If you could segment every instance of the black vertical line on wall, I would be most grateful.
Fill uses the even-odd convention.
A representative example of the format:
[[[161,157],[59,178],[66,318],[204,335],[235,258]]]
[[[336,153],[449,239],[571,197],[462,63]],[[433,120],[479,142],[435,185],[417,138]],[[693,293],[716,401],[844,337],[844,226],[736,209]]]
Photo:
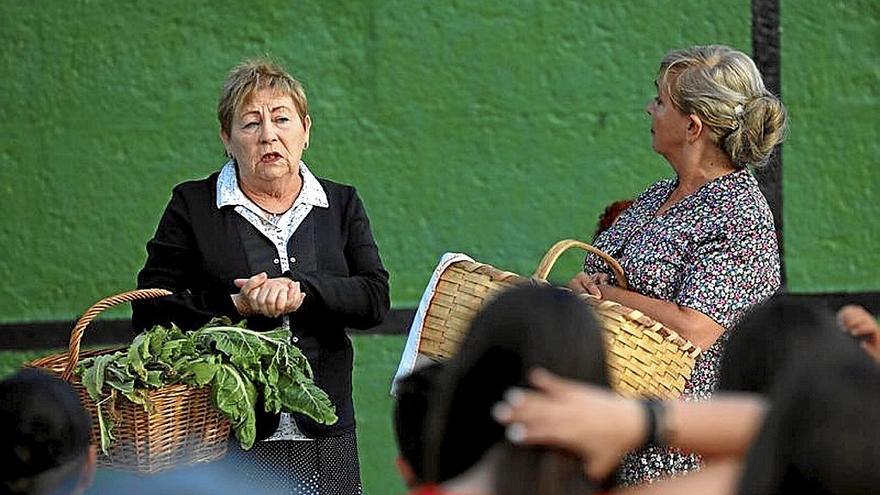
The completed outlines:
[[[781,50],[779,25],[780,15],[779,0],[752,0],[751,5],[753,58],[758,68],[763,75],[765,84],[768,90],[782,99],[781,70]],[[776,148],[766,166],[756,170],[756,177],[772,211],[777,235],[781,267],[782,289],[786,289],[787,281],[784,256],[782,179],[782,165],[783,149],[781,143]]]

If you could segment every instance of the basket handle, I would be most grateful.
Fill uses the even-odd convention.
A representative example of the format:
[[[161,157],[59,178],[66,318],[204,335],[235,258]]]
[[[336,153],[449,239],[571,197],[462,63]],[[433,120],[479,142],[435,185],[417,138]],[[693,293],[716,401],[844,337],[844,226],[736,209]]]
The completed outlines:
[[[88,308],[82,316],[77,321],[71,332],[66,366],[60,378],[68,382],[73,375],[73,371],[79,359],[80,349],[80,344],[85,328],[102,312],[107,309],[120,304],[137,300],[156,298],[171,295],[173,292],[163,289],[141,289],[122,293],[102,299]]]
[[[588,244],[581,241],[570,239],[566,239],[558,242],[553,245],[544,256],[534,274],[533,277],[543,280],[545,280],[556,262],[563,252],[574,247],[579,248],[587,252],[595,254],[608,264],[614,273],[619,286],[625,289],[628,287],[627,279],[621,266],[615,259],[606,253]]]

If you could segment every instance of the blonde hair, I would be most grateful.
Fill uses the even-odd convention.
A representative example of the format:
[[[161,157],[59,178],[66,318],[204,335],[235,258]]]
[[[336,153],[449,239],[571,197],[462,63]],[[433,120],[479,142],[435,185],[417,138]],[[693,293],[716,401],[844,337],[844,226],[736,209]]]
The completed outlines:
[[[304,118],[308,113],[308,104],[304,90],[300,82],[293,77],[281,66],[266,59],[257,58],[245,60],[232,69],[225,80],[218,104],[217,113],[221,129],[228,135],[230,131],[235,111],[248,102],[253,95],[258,91],[269,89],[276,93],[283,95],[289,95],[292,99],[300,118]]]
[[[664,85],[673,104],[684,113],[697,115],[709,129],[712,140],[728,154],[735,166],[742,168],[749,164],[759,166],[765,164],[777,144],[783,141],[787,124],[786,111],[781,101],[766,89],[761,75],[752,59],[743,53],[723,45],[707,45],[672,51],[666,54],[660,65],[658,82]]]

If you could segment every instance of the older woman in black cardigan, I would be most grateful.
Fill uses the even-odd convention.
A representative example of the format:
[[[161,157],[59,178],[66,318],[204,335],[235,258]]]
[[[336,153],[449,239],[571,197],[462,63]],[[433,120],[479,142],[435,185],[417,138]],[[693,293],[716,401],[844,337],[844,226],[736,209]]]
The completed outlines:
[[[250,465],[242,474],[259,478],[263,487],[268,479],[276,480],[280,491],[290,493],[347,494],[361,492],[352,397],[352,345],[344,329],[375,326],[389,309],[388,275],[382,264],[365,210],[355,188],[315,177],[300,157],[308,147],[311,122],[302,85],[276,64],[255,59],[238,65],[228,76],[218,106],[221,138],[230,160],[219,171],[206,178],[177,185],[153,237],[147,244],[148,258],[138,277],[139,288],[167,288],[175,295],[134,304],[133,324],[137,329],[174,323],[185,329],[197,328],[216,316],[228,316],[235,321],[246,318],[251,329],[264,330],[282,326],[291,329],[293,343],[303,350],[313,369],[317,385],[328,392],[340,420],[332,426],[320,425],[299,414],[259,417],[257,442],[251,451],[232,454]]]

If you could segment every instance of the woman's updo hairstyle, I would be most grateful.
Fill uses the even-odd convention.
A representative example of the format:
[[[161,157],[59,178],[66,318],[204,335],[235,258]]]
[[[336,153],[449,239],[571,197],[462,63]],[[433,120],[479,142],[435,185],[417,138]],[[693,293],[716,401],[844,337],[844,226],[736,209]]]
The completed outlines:
[[[671,101],[682,112],[699,116],[708,127],[712,138],[730,157],[736,167],[742,168],[749,164],[759,166],[765,164],[775,146],[783,140],[787,122],[786,111],[781,101],[766,89],[761,75],[752,59],[743,53],[722,45],[709,45],[671,51],[661,61],[658,81],[665,86]]]

